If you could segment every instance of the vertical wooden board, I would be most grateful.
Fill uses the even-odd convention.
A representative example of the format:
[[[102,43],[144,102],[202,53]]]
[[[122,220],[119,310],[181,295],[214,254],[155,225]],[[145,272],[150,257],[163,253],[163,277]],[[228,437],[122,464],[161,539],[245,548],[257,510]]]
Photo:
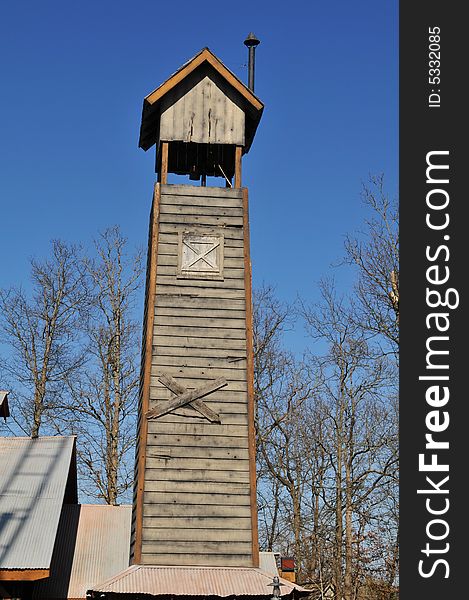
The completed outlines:
[[[235,169],[234,188],[241,188],[242,182],[242,146],[237,144],[235,151]]]
[[[216,84],[210,77],[206,76],[200,81],[194,84],[181,98],[177,99],[173,96],[173,101],[163,109],[160,122],[160,139],[168,141],[176,140],[188,142],[205,143],[237,144],[245,146],[245,114]]]
[[[244,214],[244,237],[245,271],[246,311],[246,333],[247,357],[248,412],[249,418],[248,435],[250,458],[250,480],[251,500],[252,522],[252,548],[253,566],[259,567],[259,559],[258,522],[257,506],[256,477],[256,445],[254,423],[255,412],[254,383],[254,365],[253,332],[252,291],[252,279],[250,253],[248,192],[245,187],[243,190]]]
[[[168,142],[164,141],[161,144],[161,155],[160,176],[160,180],[163,185],[167,183],[168,167],[168,155],[169,151]]]
[[[143,524],[143,511],[145,478],[144,480],[147,440],[147,421],[144,415],[147,412],[150,400],[150,385],[152,350],[152,344],[156,280],[157,260],[159,206],[161,194],[160,184],[155,184],[150,221],[149,234],[147,277],[147,283],[145,295],[145,311],[146,315],[142,343],[142,358],[139,397],[139,420],[138,424],[139,434],[138,445],[136,451],[136,461],[134,491],[134,498],[132,513],[132,528],[133,544],[131,550],[131,558],[134,563],[140,562]]]

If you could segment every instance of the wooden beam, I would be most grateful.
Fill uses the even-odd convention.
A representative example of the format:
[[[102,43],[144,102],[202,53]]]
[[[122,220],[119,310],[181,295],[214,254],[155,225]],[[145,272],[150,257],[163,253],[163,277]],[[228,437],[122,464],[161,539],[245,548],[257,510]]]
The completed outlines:
[[[191,402],[191,406],[210,421],[217,423],[221,423],[219,415],[213,411],[199,399],[196,399]],[[180,385],[174,378],[163,373],[159,379],[159,381],[166,387],[176,395],[180,395],[184,394],[187,390],[184,386]]]
[[[50,576],[50,569],[0,569],[0,581],[34,581],[46,578]]]
[[[162,142],[161,147],[161,151],[160,174],[160,180],[161,184],[167,184],[168,164],[168,160],[169,142]]]
[[[145,299],[146,307],[146,326],[144,337],[145,356],[143,365],[140,414],[143,416],[148,410],[149,406],[152,357],[153,335],[155,309],[157,262],[157,256],[159,225],[159,214],[160,208],[161,186],[157,183],[155,187],[150,222],[150,228],[148,258],[149,263],[148,267],[149,273]],[[144,481],[146,458],[146,448],[148,428],[148,420],[141,417],[137,462],[137,473],[135,507],[135,529],[133,559],[133,564],[141,563],[142,545],[143,512],[144,494]]]
[[[182,394],[172,398],[169,402],[160,403],[154,408],[146,412],[147,419],[159,417],[169,413],[178,408],[182,407],[210,394],[227,385],[227,381],[223,378],[219,378],[214,381],[209,383],[197,389],[191,390],[187,390]],[[213,415],[219,417],[214,412]]]
[[[247,378],[248,400],[248,436],[249,458],[250,490],[251,521],[252,537],[252,566],[259,567],[259,562],[258,517],[257,510],[256,473],[256,446],[254,422],[255,417],[254,376],[253,320],[252,299],[252,279],[250,253],[249,218],[248,199],[248,190],[243,188],[244,246],[244,268],[246,308],[246,356]]]
[[[242,184],[242,146],[236,146],[235,151],[235,169],[234,184],[234,188],[240,188]]]

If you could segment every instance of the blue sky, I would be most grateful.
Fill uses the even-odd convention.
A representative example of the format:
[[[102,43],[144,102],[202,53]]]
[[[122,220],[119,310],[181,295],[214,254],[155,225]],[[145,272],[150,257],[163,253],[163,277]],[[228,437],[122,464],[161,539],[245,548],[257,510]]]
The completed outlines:
[[[364,217],[359,192],[368,175],[384,172],[389,194],[397,195],[398,159],[398,57],[397,0],[316,1],[214,3],[206,1],[153,2],[91,1],[70,2],[54,0],[12,2],[0,1],[0,191],[2,256],[0,270],[0,287],[27,282],[30,256],[45,257],[53,237],[88,244],[98,231],[117,222],[134,246],[145,245],[154,174],[154,148],[145,153],[137,147],[143,97],[206,45],[245,82],[247,78],[247,52],[242,43],[249,30],[260,38],[256,66],[256,93],[267,106],[251,150],[244,160],[243,183],[249,187],[251,212],[251,236],[254,285],[265,281],[275,285],[281,298],[293,299],[297,293],[314,300],[317,282],[342,255],[344,234],[356,230]],[[346,284],[348,275],[343,271],[335,274]]]

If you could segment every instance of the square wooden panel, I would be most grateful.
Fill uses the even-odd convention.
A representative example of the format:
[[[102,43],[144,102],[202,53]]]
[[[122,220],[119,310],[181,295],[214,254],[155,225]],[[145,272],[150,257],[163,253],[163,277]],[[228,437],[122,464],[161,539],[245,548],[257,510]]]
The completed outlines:
[[[189,232],[179,232],[178,270],[177,273],[178,278],[212,279],[223,280],[223,273],[224,238],[223,234],[216,233],[204,234]]]

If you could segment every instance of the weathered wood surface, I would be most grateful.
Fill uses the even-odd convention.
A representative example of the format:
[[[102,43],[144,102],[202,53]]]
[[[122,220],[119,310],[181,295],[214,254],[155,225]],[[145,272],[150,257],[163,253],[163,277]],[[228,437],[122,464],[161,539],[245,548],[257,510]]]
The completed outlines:
[[[207,278],[208,279],[196,279],[190,280],[190,288],[202,288],[203,293],[211,290],[218,293],[218,298],[230,298],[229,293],[232,292],[234,297],[240,297],[244,292],[244,282],[242,278],[225,276],[223,280],[220,281]],[[165,286],[172,287],[179,281],[174,279],[174,274],[162,274],[157,277],[157,287]],[[189,287],[188,279],[183,279],[182,282],[185,287]]]
[[[156,518],[150,522],[156,524],[160,520],[176,518],[192,519],[195,524],[199,522],[206,522],[207,518],[205,506],[198,504],[181,504],[177,503],[165,504],[159,504],[156,502],[150,503],[144,505],[144,515]],[[236,520],[244,520],[250,516],[250,509],[249,505],[240,505],[237,509],[238,517],[233,517],[233,509],[231,504],[211,504],[210,509],[210,518],[214,524],[215,529],[217,521],[226,523],[226,519],[234,519],[230,524],[236,527]],[[153,499],[158,500],[154,495]]]
[[[190,215],[180,214],[170,214],[166,213],[160,215],[160,222],[164,231],[163,225],[167,223],[170,224],[181,224],[187,226],[196,226],[233,227],[242,227],[242,217],[222,216],[197,215],[195,214]]]
[[[212,460],[216,461],[221,460],[225,460],[241,464],[249,458],[247,449],[242,448],[194,446],[188,447],[184,445],[178,445],[170,446],[166,445],[161,447],[149,446],[147,455],[157,459],[166,460],[171,459],[175,460],[184,459],[189,459],[198,460],[203,462]]]
[[[212,360],[221,360],[235,364],[246,360],[245,352],[241,349],[237,350],[233,350],[211,348],[202,348],[190,347],[183,341],[179,340],[179,344],[168,346],[158,346],[159,357],[177,357],[182,361],[185,359],[189,361],[191,357],[208,359],[208,361]],[[181,347],[184,348],[185,356],[181,358]]]
[[[228,289],[221,286],[215,288],[214,284],[219,282],[211,282],[207,286],[208,280],[196,281],[200,285],[190,287],[187,279],[176,280],[171,282],[171,277],[164,282],[158,283],[158,293],[161,297],[167,294],[173,296],[178,293],[182,296],[191,296],[194,298],[211,298],[216,299],[223,303],[230,303],[234,300],[240,300],[244,299],[244,293],[242,287],[238,286],[234,289]],[[205,288],[203,284],[205,282]]]
[[[250,555],[242,554],[222,554],[218,555],[214,554],[207,555],[202,553],[190,553],[177,555],[171,554],[158,553],[158,565],[164,565],[175,566],[173,565],[183,566],[187,565],[192,566],[219,566],[224,567],[235,566],[245,566],[250,564]],[[154,564],[153,557],[152,548],[148,549],[149,555],[146,549],[142,555],[142,564],[150,565]]]
[[[247,460],[233,458],[229,459],[216,458],[178,457],[167,455],[148,453],[149,461],[147,467],[149,468],[166,469],[168,473],[178,470],[186,477],[190,474],[186,471],[193,471],[198,473],[197,477],[201,476],[199,472],[203,471],[205,472],[212,471],[217,473],[221,472],[243,471],[249,466]]]
[[[179,528],[175,526],[170,528],[146,528],[144,542],[180,542],[185,550],[188,548],[188,544],[192,542],[196,546],[206,547],[205,543],[209,543],[211,548],[216,549],[219,542],[224,543],[237,542],[250,543],[250,530],[233,528],[234,529],[207,528],[209,527],[201,528],[187,527],[183,525]],[[249,552],[249,545],[246,551]]]
[[[243,239],[238,235],[234,236],[233,234],[238,232],[234,229],[226,229],[222,232],[228,236],[225,242],[225,255],[229,258],[237,258],[240,251],[243,252]],[[178,242],[177,237],[174,237],[174,233],[180,230],[183,231],[187,228],[179,226],[178,228],[175,228],[167,233],[160,233],[160,241],[159,250],[161,247],[160,255],[164,256],[172,254],[175,252],[175,245],[177,248]],[[169,229],[167,225],[165,229]]]
[[[160,336],[193,337],[200,337],[204,338],[207,332],[209,338],[221,338],[225,340],[230,340],[234,339],[241,340],[245,340],[245,331],[241,329],[231,327],[227,328],[215,327],[209,327],[202,322],[197,326],[185,325],[184,319],[181,319],[181,324],[175,325],[174,326],[159,324],[157,323],[154,331]]]
[[[226,194],[222,195],[224,190],[220,193],[220,187],[205,187],[206,193],[202,195],[198,190],[195,194],[193,187],[188,187],[183,195],[169,193],[165,193],[165,205],[164,210],[169,211],[171,207],[175,207],[184,206],[189,208],[196,207],[200,207],[202,214],[205,209],[218,207],[222,210],[234,209],[238,211],[242,214],[242,198],[239,193],[233,194],[230,189],[230,195]],[[182,189],[183,186],[172,186],[166,186],[170,191],[174,188]]]
[[[246,350],[246,340],[240,339],[229,339],[229,348],[226,339],[218,337],[213,337],[209,335],[204,336],[201,331],[197,334],[181,336],[175,336],[170,333],[164,335],[156,334],[153,338],[153,343],[156,348],[159,346],[172,347],[177,347],[181,349],[197,348],[204,349],[207,353],[213,349],[221,349],[230,354],[238,350]]]
[[[166,203],[161,208],[161,217],[166,217],[161,219],[160,223],[171,222],[177,223],[179,221],[171,221],[172,216],[183,216],[187,218],[193,217],[196,218],[212,217],[218,219],[225,217],[229,217],[236,220],[237,226],[242,227],[243,212],[241,206],[227,207],[221,200],[216,205],[199,202],[199,204],[170,204]]]
[[[177,428],[172,423],[170,426],[158,420],[148,422],[148,426],[149,434],[159,434],[157,433],[172,435],[176,438],[184,435],[198,437],[203,441],[204,437],[220,437],[225,439],[239,437],[244,439],[247,435],[247,427],[241,425],[233,426],[229,426],[221,424],[212,423],[198,424],[187,424],[182,418],[180,424]]]
[[[246,377],[245,366],[241,364],[236,368],[233,363],[220,367],[195,367],[184,365],[184,358],[180,358],[181,362],[177,365],[172,366],[168,365],[160,365],[160,361],[167,362],[163,357],[154,356],[154,363],[152,367],[152,377],[160,377],[165,373],[177,378],[182,377],[185,379],[192,379],[197,380],[201,379],[206,380],[217,379],[221,377],[225,377],[229,379],[230,383],[236,381],[241,381],[245,382]],[[235,389],[230,387],[227,389]]]
[[[161,307],[177,309],[183,308],[190,309],[208,309],[221,310],[228,313],[232,310],[241,311],[245,310],[245,298],[228,298],[229,302],[221,303],[219,299],[213,298],[208,294],[202,295],[200,290],[192,290],[189,292],[178,291],[172,294],[166,291],[166,293],[157,295],[155,312]],[[179,282],[179,288],[186,287],[180,282]]]
[[[148,239],[146,285],[144,306],[143,335],[141,361],[141,368],[138,405],[137,440],[135,457],[134,496],[132,512],[130,555],[131,561],[138,563],[141,558],[143,524],[143,511],[145,478],[144,478],[146,458],[147,422],[143,415],[148,409],[150,401],[150,381],[152,357],[152,335],[154,326],[158,237],[158,223],[161,194],[161,185],[156,185],[154,189],[152,206],[150,216]]]
[[[205,510],[204,515],[211,514],[211,505],[232,506],[232,516],[237,517],[236,509],[239,507],[250,507],[250,496],[246,494],[242,495],[238,494],[227,494],[196,493],[168,492],[155,491],[145,490],[145,503],[155,506],[159,504],[164,506],[177,505],[193,505],[197,506],[197,510]],[[151,526],[151,521],[149,517],[144,517],[145,526]]]
[[[178,410],[159,418],[164,420],[167,423],[179,423],[182,415],[186,423],[191,423],[196,424],[206,422],[204,421],[208,418],[201,415],[203,414],[185,412],[185,409],[176,409]],[[235,413],[229,413],[225,412],[223,407],[218,412],[214,410],[220,422],[226,425],[247,425],[248,421],[247,417],[243,414]],[[217,422],[213,417],[209,419],[213,422]],[[214,408],[212,403],[209,408]]]
[[[214,470],[213,468],[201,469],[194,468],[190,469],[182,469],[168,468],[165,464],[155,465],[161,461],[154,462],[150,459],[147,459],[147,477],[155,486],[156,491],[161,490],[159,482],[163,483],[166,489],[173,491],[177,490],[169,484],[187,484],[192,485],[195,493],[199,490],[204,488],[199,486],[215,484],[221,482],[227,485],[232,484],[242,484],[250,482],[248,472],[240,470]],[[215,486],[217,489],[221,486]]]
[[[227,283],[231,282],[230,287],[234,287],[238,289],[243,278],[243,272],[241,268],[228,268],[225,266],[223,270],[223,278]],[[167,277],[173,277],[178,275],[176,265],[162,265],[159,269],[159,278],[158,280],[160,284],[168,281]],[[202,287],[206,287],[208,278],[204,278]],[[186,274],[183,276],[186,280],[191,278]]]
[[[220,529],[226,529],[227,525],[227,520],[230,519],[229,525],[238,530],[250,530],[251,527],[250,516],[248,513],[245,517],[234,518],[230,515],[223,517],[221,516],[208,518],[197,516],[187,516],[177,517],[173,515],[164,517],[155,518],[152,522],[153,527],[157,528],[166,529],[180,528],[181,529],[205,529],[209,523],[211,529],[215,530]]]
[[[235,435],[230,436],[224,435],[220,436],[216,435],[207,435],[209,434],[197,435],[192,433],[184,434],[179,433],[175,434],[173,433],[165,434],[160,432],[150,431],[148,439],[148,447],[152,446],[156,449],[163,451],[167,447],[201,448],[211,449],[212,448],[229,449],[233,450],[240,449],[247,449],[248,445],[247,441],[243,435],[239,436]],[[153,429],[152,424],[150,421],[148,429]]]
[[[149,414],[158,413],[158,419],[149,419],[146,453],[142,559],[150,564],[219,564],[252,565],[251,463],[253,459],[249,454],[249,435],[246,324],[245,236],[243,230],[244,210],[241,190],[162,185],[158,243],[158,260],[153,335]],[[223,235],[223,280],[178,278],[180,255],[180,232],[193,232],[201,236]],[[191,404],[195,399],[218,415],[221,423],[211,422]],[[219,390],[214,382],[226,380],[227,385]],[[209,391],[203,397],[199,396],[200,389]]]
[[[171,267],[177,267],[178,260],[177,253],[177,249],[173,247],[172,251],[165,254],[159,254],[159,265],[161,269]],[[238,271],[243,271],[242,267],[240,267],[239,260],[239,256],[226,256],[226,252],[225,250],[224,264],[224,268],[233,273],[233,276],[237,276],[239,275]]]
[[[241,188],[242,182],[242,145],[237,145],[235,151],[235,165],[234,188]]]
[[[162,188],[162,195],[164,195],[165,199],[174,195],[178,196],[178,201],[186,202],[188,198],[195,197],[200,197],[207,199],[207,203],[210,203],[210,198],[214,197],[226,199],[228,201],[238,199],[241,203],[243,195],[242,190],[232,188],[230,189],[214,186],[203,187],[195,185],[194,186],[173,184],[168,184]]]
[[[190,225],[178,223],[164,223],[160,225],[161,239],[165,242],[172,240],[173,245],[176,242],[175,238],[168,236],[173,236],[181,231],[186,231],[190,229],[200,234],[202,230],[209,235],[221,230],[225,237],[225,245],[229,247],[242,247],[243,241],[243,231],[241,227],[228,227],[220,225],[217,227],[195,222]]]
[[[188,390],[181,385],[165,373],[159,375],[159,381],[168,389],[176,395],[165,402],[160,402],[149,410],[146,415],[147,418],[156,418],[164,415],[184,406],[189,405],[212,422],[220,423],[220,417],[200,400],[209,394],[227,385],[226,380],[221,377],[215,380],[205,384],[193,390]]]
[[[161,184],[167,184],[168,165],[169,151],[169,147],[168,142],[164,141],[163,140],[161,148],[161,163],[159,173]]]
[[[236,374],[245,370],[245,357],[239,357],[237,358],[224,355],[211,357],[205,356],[201,357],[192,355],[185,356],[175,355],[168,353],[166,347],[163,354],[160,349],[159,355],[153,356],[153,365],[164,367],[164,366],[181,368],[192,367],[197,367],[202,368],[202,373],[206,368],[208,373],[210,369],[223,369],[223,373],[228,370],[227,374],[236,378]],[[210,353],[207,350],[206,354]]]
[[[161,541],[155,542],[143,540],[143,552],[162,552],[175,555],[180,554],[194,553],[215,554],[249,554],[251,545],[250,542],[211,541],[206,541],[196,542],[191,540],[186,542],[180,541],[175,542],[171,541]]]
[[[245,139],[245,113],[229,96],[227,91],[223,91],[213,80],[208,73],[202,79],[198,80],[199,75],[192,74],[180,85],[184,86],[183,95],[179,97],[182,92],[170,91],[162,101],[162,112],[160,122],[160,140],[205,143],[238,144],[244,147]]]

